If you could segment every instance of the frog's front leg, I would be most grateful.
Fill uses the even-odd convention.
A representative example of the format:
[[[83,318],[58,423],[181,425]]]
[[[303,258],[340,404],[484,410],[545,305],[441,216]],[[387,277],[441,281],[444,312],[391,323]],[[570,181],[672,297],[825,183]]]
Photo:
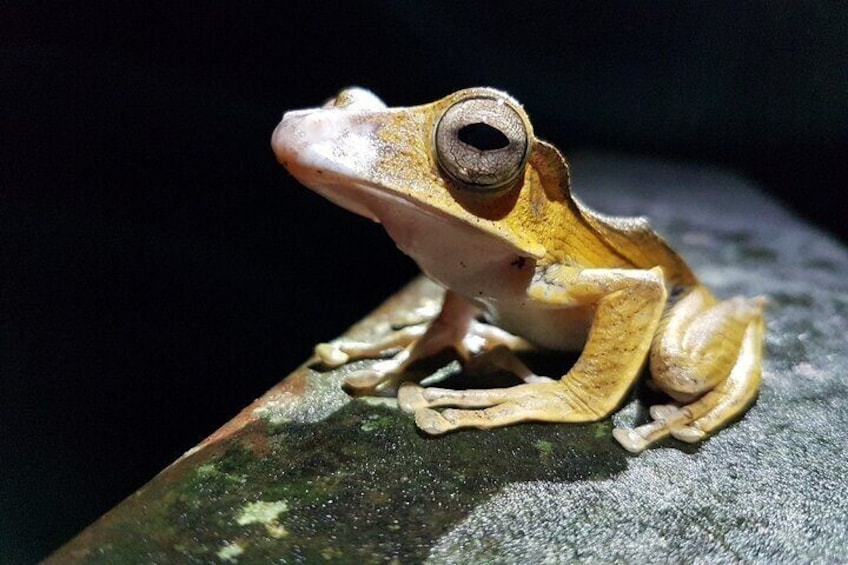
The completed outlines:
[[[662,270],[600,269],[577,270],[553,266],[538,270],[528,291],[530,297],[551,307],[595,306],[595,315],[583,352],[571,370],[561,380],[548,382],[540,381],[502,389],[478,390],[451,390],[404,385],[399,392],[399,403],[404,410],[415,413],[416,423],[426,432],[436,434],[462,427],[490,428],[526,421],[563,422],[584,422],[602,419],[619,405],[641,371],[666,302],[666,293]],[[459,407],[438,412],[432,408],[444,406]]]
[[[399,330],[374,343],[355,343],[321,344],[315,350],[325,363],[329,365],[336,359],[340,360],[335,367],[351,359],[377,356],[387,349],[405,345],[405,349],[390,359],[376,362],[370,367],[351,374],[346,380],[348,391],[355,395],[393,395],[397,390],[399,385],[409,378],[407,369],[414,363],[435,355],[445,350],[454,350],[462,361],[466,361],[475,353],[502,346],[515,350],[527,349],[531,347],[526,341],[488,324],[476,321],[480,310],[458,294],[447,290],[440,314],[428,324],[419,324]],[[502,355],[495,355],[499,360]]]

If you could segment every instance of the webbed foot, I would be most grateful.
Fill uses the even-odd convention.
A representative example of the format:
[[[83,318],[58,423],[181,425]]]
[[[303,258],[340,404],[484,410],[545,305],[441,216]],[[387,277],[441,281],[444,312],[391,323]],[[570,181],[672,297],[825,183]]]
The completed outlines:
[[[488,429],[528,421],[551,422],[582,422],[598,420],[601,416],[578,398],[576,394],[560,381],[549,380],[499,389],[454,390],[433,387],[423,388],[416,384],[406,383],[401,386],[398,395],[399,406],[405,412],[414,414],[417,426],[424,432],[434,435],[465,427]],[[433,408],[452,406],[441,413]]]

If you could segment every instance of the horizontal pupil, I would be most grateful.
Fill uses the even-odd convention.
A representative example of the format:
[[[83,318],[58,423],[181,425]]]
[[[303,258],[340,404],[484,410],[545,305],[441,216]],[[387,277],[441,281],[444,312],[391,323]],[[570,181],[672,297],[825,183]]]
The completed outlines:
[[[481,151],[495,150],[504,148],[509,145],[509,139],[498,129],[482,122],[478,122],[463,126],[458,132],[458,139],[462,142]]]

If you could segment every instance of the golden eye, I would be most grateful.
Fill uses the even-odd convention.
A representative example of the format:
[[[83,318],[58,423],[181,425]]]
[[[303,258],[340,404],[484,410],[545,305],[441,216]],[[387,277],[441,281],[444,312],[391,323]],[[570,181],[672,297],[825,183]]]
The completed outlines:
[[[436,160],[442,170],[462,187],[481,192],[496,192],[513,184],[523,172],[529,153],[531,132],[526,118],[517,108],[512,101],[494,91],[470,92],[468,97],[459,100],[449,107],[438,120],[434,135]]]

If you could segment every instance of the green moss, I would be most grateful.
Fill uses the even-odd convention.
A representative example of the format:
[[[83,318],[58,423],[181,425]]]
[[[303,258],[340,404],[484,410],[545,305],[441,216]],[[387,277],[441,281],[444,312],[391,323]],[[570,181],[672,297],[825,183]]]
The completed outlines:
[[[374,414],[367,417],[360,427],[361,430],[365,432],[371,432],[380,429],[389,429],[393,423],[393,419],[386,416],[381,416]]]
[[[533,445],[540,452],[542,456],[550,456],[553,452],[553,444],[546,440],[536,440]]]
[[[189,467],[176,483],[151,488],[121,509],[107,547],[97,554],[106,562],[138,562],[132,556],[157,555],[161,561],[207,561],[236,560],[240,563],[385,561],[416,562],[425,559],[431,543],[468,515],[469,511],[507,484],[516,481],[551,480],[564,481],[609,476],[624,469],[624,453],[611,441],[607,423],[602,439],[597,425],[578,426],[524,425],[489,431],[462,431],[433,439],[419,432],[410,418],[396,410],[354,401],[323,422],[312,424],[257,424],[182,463]]]

